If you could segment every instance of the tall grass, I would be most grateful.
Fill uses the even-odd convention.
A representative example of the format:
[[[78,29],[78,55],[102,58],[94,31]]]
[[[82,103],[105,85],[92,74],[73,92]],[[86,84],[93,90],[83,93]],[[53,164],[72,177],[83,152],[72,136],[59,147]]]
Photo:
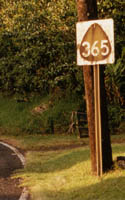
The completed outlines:
[[[10,98],[8,97],[4,97],[0,95],[0,126],[2,130],[6,130],[6,132],[9,128],[9,131],[7,132],[11,132],[11,134],[17,133],[19,129],[21,131],[27,129],[32,119],[32,116],[31,112],[32,110],[36,105],[40,104],[41,99],[37,97],[38,98],[33,99],[33,102],[32,100],[27,102],[28,101],[18,102],[16,98],[12,97]],[[12,129],[12,133],[11,131]]]
[[[58,100],[58,98],[51,103],[51,106],[49,103],[52,98],[51,96],[41,97],[37,95],[38,96],[30,97],[29,96],[28,101],[23,101],[13,97],[4,97],[0,94],[0,128],[7,132],[7,130],[11,131],[11,134],[17,134],[23,132],[32,134],[39,133],[51,133],[52,131],[52,122],[54,127],[54,131],[59,132],[64,132],[68,129],[70,121],[71,113],[73,110],[77,110],[79,106],[80,102],[78,99],[74,98],[67,99],[67,98],[62,99]],[[44,104],[48,105],[48,109],[42,113],[34,113],[32,112],[34,108],[42,105]]]

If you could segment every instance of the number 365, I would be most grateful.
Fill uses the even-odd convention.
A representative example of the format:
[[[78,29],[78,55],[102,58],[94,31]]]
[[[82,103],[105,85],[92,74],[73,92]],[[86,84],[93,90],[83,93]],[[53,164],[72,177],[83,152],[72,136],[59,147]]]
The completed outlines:
[[[82,56],[87,57],[89,57],[91,55],[95,57],[99,55],[100,53],[102,56],[106,56],[108,55],[110,50],[108,44],[108,40],[101,40],[100,48],[96,45],[100,42],[99,41],[95,41],[92,46],[91,46],[89,42],[85,41],[82,43],[82,47],[84,47],[84,51],[82,52]]]

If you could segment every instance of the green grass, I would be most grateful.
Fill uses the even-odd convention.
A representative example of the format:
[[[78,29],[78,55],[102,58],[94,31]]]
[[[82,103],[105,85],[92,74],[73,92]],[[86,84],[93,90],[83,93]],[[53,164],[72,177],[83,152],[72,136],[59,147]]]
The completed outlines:
[[[33,108],[37,105],[39,105],[41,101],[40,97],[34,98],[32,102],[32,100],[28,102],[18,102],[16,98],[12,97],[11,98],[7,97],[4,97],[0,95],[0,125],[1,129],[2,129],[7,132],[8,128],[9,129],[9,133],[11,129],[13,134],[18,132],[18,130],[25,130],[27,126],[31,123],[32,117],[33,119],[31,112]]]
[[[79,106],[79,101],[73,98],[68,99],[70,100],[64,99],[60,99],[57,104],[57,100],[53,101],[51,107],[49,103],[51,99],[49,95],[44,97],[38,96],[29,97],[26,101],[19,101],[20,99],[16,97],[8,97],[2,96],[0,93],[0,129],[3,134],[6,134],[11,132],[11,134],[15,135],[22,134],[22,132],[28,133],[31,134],[38,134],[51,133],[52,128],[51,127],[51,122],[53,119],[54,127],[54,131],[63,133],[63,131],[67,130],[69,126],[71,114],[72,109],[73,110],[77,110],[78,104]],[[39,107],[42,104],[47,104],[48,106],[48,110],[46,110],[43,114],[39,114],[34,112],[32,112],[35,107]]]
[[[91,174],[90,152],[88,147],[79,147],[81,148],[67,150],[47,151],[28,151],[26,155],[27,163],[25,169],[16,176],[23,178],[23,185],[27,186],[29,189],[33,200],[124,200],[125,194],[125,171],[120,169],[117,167],[113,170],[99,178]],[[115,160],[118,155],[125,156],[125,144],[113,144],[113,157]]]

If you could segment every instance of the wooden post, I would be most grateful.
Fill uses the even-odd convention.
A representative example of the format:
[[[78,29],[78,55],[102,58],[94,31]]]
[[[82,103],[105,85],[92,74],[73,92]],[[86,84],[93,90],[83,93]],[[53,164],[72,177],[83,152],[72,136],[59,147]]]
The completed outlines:
[[[103,169],[102,168],[102,138],[101,121],[101,116],[100,99],[100,69],[99,65],[94,65],[94,94],[95,110],[95,132],[96,148],[96,160],[97,170],[97,174],[98,176],[102,176]]]

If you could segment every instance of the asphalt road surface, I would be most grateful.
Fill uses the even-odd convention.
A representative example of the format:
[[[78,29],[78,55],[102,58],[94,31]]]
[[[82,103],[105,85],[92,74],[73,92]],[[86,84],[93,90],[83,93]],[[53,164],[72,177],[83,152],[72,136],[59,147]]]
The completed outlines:
[[[20,196],[22,192],[22,188],[19,187],[19,184],[20,180],[18,179],[13,179],[11,178],[15,170],[20,169],[23,167],[23,166],[19,158],[18,157],[12,150],[5,146],[1,144],[0,145],[0,200],[19,200]]]

